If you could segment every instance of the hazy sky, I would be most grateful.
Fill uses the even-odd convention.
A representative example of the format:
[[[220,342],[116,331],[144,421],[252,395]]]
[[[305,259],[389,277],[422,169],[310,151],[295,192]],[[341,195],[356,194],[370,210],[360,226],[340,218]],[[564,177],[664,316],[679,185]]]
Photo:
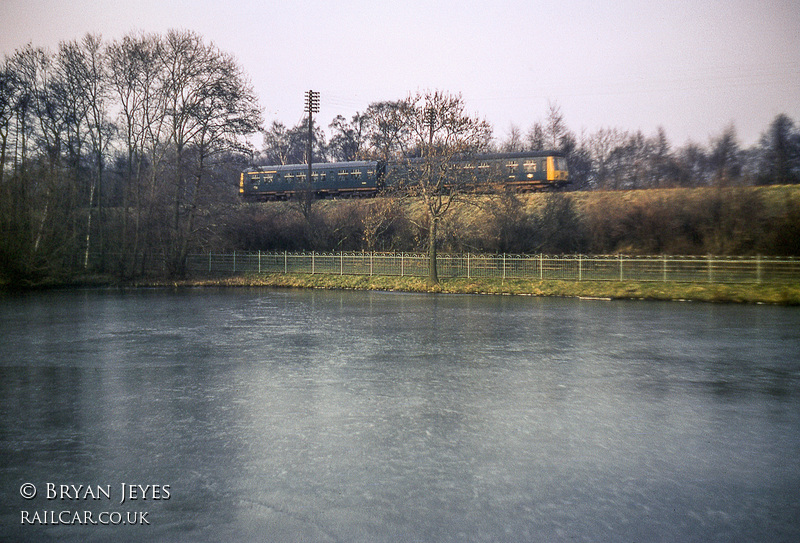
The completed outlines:
[[[646,2],[640,0],[474,1],[405,0],[394,2],[347,0],[332,1],[140,0],[0,0],[0,54],[8,55],[29,43],[55,50],[60,41],[79,39],[91,31],[111,41],[131,31],[164,32],[171,28],[193,30],[235,56],[250,77],[265,113],[265,120],[294,125],[303,117],[303,92],[311,88],[322,93],[319,120],[325,127],[337,113],[349,117],[376,101],[400,99],[417,90],[443,90],[463,95],[469,111],[487,119],[495,128],[495,137],[504,139],[512,123],[526,132],[535,121],[544,119],[549,103],[559,104],[569,127],[577,132],[609,127],[653,133],[663,125],[672,144],[681,145],[689,139],[704,144],[734,122],[742,146],[754,143],[777,114],[785,113],[800,124],[800,4],[795,0],[690,0]]]

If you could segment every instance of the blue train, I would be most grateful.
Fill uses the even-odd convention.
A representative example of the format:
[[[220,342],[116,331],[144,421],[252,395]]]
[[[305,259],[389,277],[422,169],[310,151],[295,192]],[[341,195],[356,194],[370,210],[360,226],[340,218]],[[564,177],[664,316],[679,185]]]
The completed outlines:
[[[400,162],[364,161],[329,163],[316,163],[312,165],[312,184],[307,184],[308,164],[262,166],[241,172],[239,191],[245,200],[286,200],[301,191],[311,190],[317,198],[350,197],[369,197],[406,182],[413,182],[415,165],[421,163],[419,159]],[[463,182],[476,191],[502,188],[520,191],[557,189],[569,184],[568,166],[564,154],[556,151],[533,151],[527,152],[484,154],[472,156],[456,163],[462,179],[456,182]]]

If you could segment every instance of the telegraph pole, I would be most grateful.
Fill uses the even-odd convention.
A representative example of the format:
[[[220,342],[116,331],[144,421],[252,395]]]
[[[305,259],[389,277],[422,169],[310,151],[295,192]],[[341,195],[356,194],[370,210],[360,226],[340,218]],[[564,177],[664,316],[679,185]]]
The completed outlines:
[[[429,127],[429,144],[427,152],[427,170],[426,174],[428,179],[422,181],[423,184],[427,184],[431,187],[437,184],[434,180],[433,145],[434,128],[437,116],[437,110],[433,107],[429,105],[423,110],[423,123]],[[437,234],[439,217],[434,215],[431,219],[429,227],[429,242],[428,253],[429,265],[428,286],[439,285],[437,265],[437,257],[436,238]],[[423,189],[426,194],[429,189]]]
[[[319,113],[320,93],[312,90],[310,90],[305,92],[305,110],[308,114],[308,145],[307,149],[308,165],[308,174],[307,181],[310,188],[312,185],[312,170],[313,130],[313,113]]]
[[[433,138],[434,130],[437,114],[436,110],[433,107],[429,106],[424,109],[424,124],[429,126],[430,130],[429,137],[429,146],[428,150],[429,154],[431,153]]]

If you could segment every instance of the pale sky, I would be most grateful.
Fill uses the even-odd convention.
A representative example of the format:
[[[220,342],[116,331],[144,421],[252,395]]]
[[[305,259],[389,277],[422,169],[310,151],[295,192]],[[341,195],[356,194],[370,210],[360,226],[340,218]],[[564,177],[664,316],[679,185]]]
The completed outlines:
[[[646,2],[640,0],[476,1],[405,0],[394,2],[347,0],[333,1],[139,0],[0,0],[0,54],[9,55],[28,43],[55,51],[59,42],[80,39],[87,33],[99,33],[108,41],[134,31],[163,33],[170,28],[192,30],[235,56],[250,78],[263,108],[267,125],[274,120],[293,126],[303,117],[303,92],[311,88],[321,93],[320,123],[325,127],[338,113],[348,118],[373,102],[400,99],[417,90],[440,90],[462,94],[469,111],[491,122],[498,140],[504,140],[512,123],[526,132],[534,122],[544,119],[549,103],[559,104],[569,127],[579,134],[604,127],[643,131],[649,137],[661,125],[675,147],[691,140],[704,145],[733,122],[743,146],[754,144],[776,115],[783,112],[800,124],[800,6],[796,0],[689,0]]]

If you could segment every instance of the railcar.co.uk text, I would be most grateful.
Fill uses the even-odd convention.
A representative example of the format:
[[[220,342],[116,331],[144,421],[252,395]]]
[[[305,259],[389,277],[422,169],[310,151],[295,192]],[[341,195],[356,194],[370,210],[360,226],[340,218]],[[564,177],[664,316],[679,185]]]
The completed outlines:
[[[20,522],[24,525],[149,525],[149,511],[109,511],[36,509],[36,510],[20,510]],[[112,501],[112,485],[58,484],[49,482],[45,484],[43,496],[47,501]],[[119,504],[148,501],[167,501],[173,496],[169,484],[138,484],[120,483]],[[23,483],[18,491],[25,500],[34,500],[38,493],[37,487],[32,483]]]

